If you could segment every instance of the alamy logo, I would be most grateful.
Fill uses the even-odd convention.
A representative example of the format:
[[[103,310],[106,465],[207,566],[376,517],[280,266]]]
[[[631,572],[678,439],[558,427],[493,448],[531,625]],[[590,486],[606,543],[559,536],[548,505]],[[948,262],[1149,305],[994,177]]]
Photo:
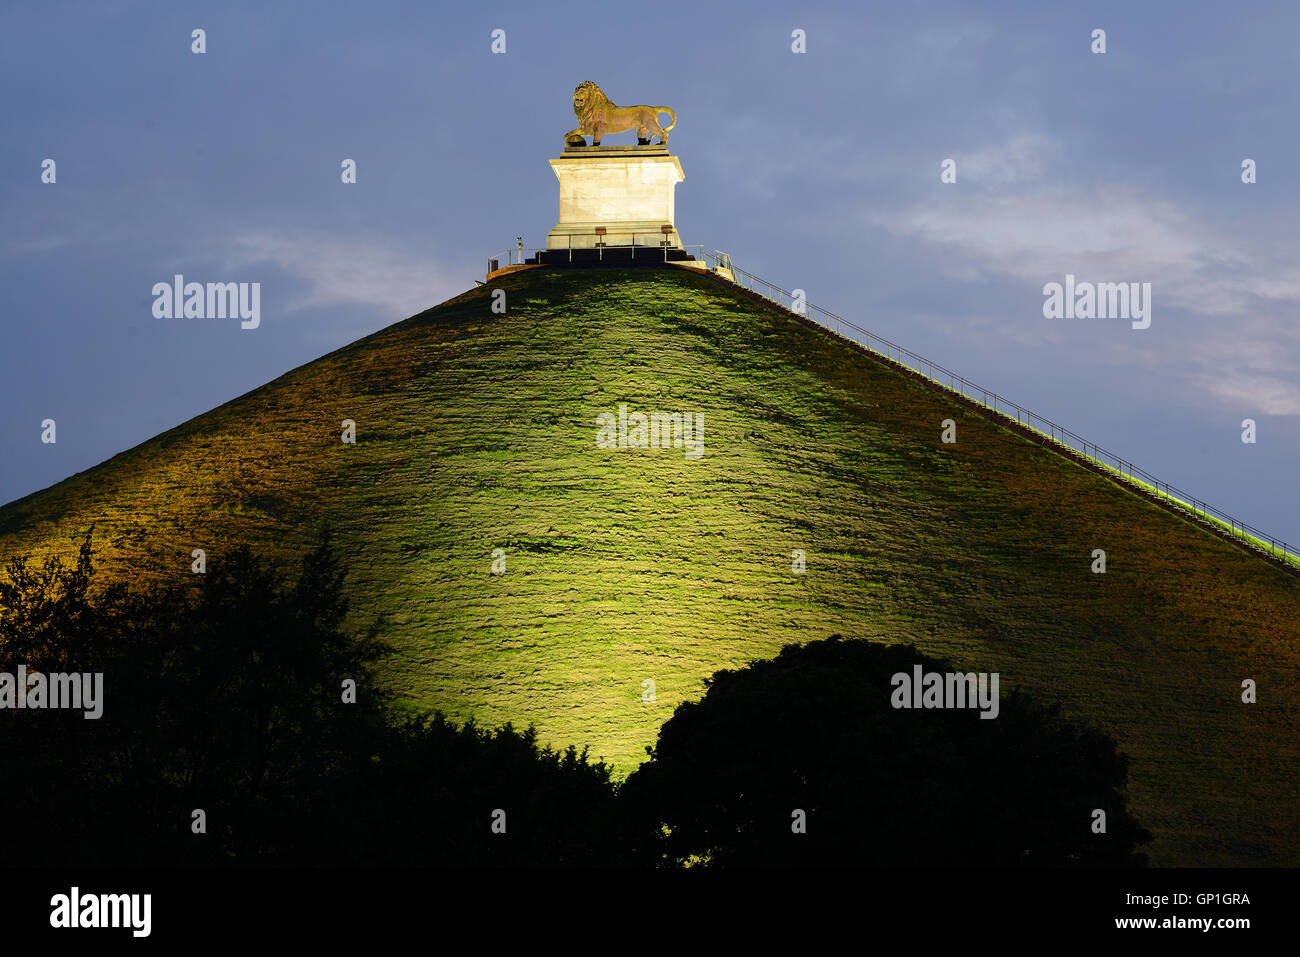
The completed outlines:
[[[954,673],[924,672],[920,664],[914,666],[912,674],[900,672],[893,675],[890,683],[895,688],[891,696],[891,706],[896,709],[979,708],[981,719],[997,719],[1000,710],[999,693],[999,673]]]
[[[154,297],[153,314],[156,318],[187,318],[210,319],[241,318],[241,329],[256,329],[260,324],[260,282],[223,282],[213,283],[185,282],[182,274],[175,274],[172,283],[161,282],[154,284],[151,291]]]
[[[73,886],[68,894],[57,894],[51,897],[50,925],[54,928],[130,928],[136,938],[148,937],[151,932],[151,894],[82,894],[77,886]]]
[[[97,720],[103,714],[103,673],[53,673],[48,675],[38,672],[28,673],[26,665],[18,665],[16,675],[0,671],[0,709],[64,709],[85,710],[84,719]]]
[[[612,412],[602,412],[596,418],[597,431],[596,444],[599,449],[625,449],[670,448],[683,449],[686,459],[697,460],[704,455],[704,433],[701,413],[655,413],[629,412],[627,403],[619,403],[617,415]]]
[[[1130,320],[1133,329],[1147,329],[1151,322],[1151,282],[1109,283],[1076,282],[1074,274],[1066,274],[1065,283],[1049,282],[1043,286],[1044,303],[1043,314],[1048,319],[1107,318]]]

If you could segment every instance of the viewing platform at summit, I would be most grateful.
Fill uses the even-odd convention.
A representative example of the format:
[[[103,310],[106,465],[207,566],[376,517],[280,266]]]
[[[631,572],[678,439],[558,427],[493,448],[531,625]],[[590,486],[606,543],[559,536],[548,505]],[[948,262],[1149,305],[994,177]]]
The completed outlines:
[[[652,245],[639,237],[636,242],[627,241],[619,242],[620,237],[606,233],[611,236],[610,242],[587,247],[574,246],[562,249],[524,248],[506,249],[489,259],[486,280],[518,271],[543,266],[551,268],[600,269],[652,268],[670,264],[695,267],[705,271],[711,268],[704,255],[702,245],[687,247],[676,247],[664,244]]]

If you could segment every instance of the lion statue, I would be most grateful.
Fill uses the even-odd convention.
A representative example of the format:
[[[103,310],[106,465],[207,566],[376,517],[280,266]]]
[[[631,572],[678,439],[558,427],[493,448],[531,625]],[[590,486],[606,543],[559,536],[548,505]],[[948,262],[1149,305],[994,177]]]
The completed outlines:
[[[668,145],[668,133],[676,124],[675,112],[667,107],[654,107],[643,105],[620,107],[614,104],[593,81],[584,81],[577,86],[573,95],[573,109],[581,125],[565,135],[566,146],[586,146],[585,136],[592,136],[592,146],[599,146],[605,133],[615,134],[636,128],[638,137],[638,145],[649,145],[652,134],[660,137],[660,145]],[[666,126],[659,125],[658,116],[661,112],[671,116],[671,122]]]

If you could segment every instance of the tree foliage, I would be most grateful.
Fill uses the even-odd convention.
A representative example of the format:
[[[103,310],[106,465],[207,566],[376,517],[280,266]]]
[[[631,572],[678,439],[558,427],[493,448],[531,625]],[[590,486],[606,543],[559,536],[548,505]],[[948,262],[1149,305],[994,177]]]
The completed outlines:
[[[1151,838],[1127,812],[1123,792],[1128,761],[1109,738],[1016,691],[1002,697],[999,717],[984,721],[974,710],[898,710],[891,706],[892,676],[921,664],[926,671],[949,672],[959,669],[907,647],[836,638],[785,647],[774,659],[714,674],[701,701],[682,703],[663,727],[651,756],[627,781],[622,796],[638,836],[634,848],[640,860],[666,865],[759,866],[895,866],[1130,865],[1143,863],[1135,848]],[[1093,809],[1107,812],[1107,833],[1092,832]],[[793,833],[794,811],[806,813],[806,834]]]
[[[608,768],[572,750],[558,754],[539,746],[533,730],[460,728],[440,715],[395,721],[375,682],[375,667],[387,649],[373,634],[355,635],[344,627],[347,605],[344,577],[326,537],[303,561],[296,579],[288,582],[246,547],[236,548],[181,584],[137,589],[118,583],[96,589],[91,541],[87,536],[73,565],[12,562],[0,577],[0,671],[104,673],[103,717],[92,721],[75,710],[0,710],[0,820],[22,832],[25,859],[6,858],[10,865],[32,864],[393,863],[426,865],[591,863],[616,842],[594,840],[614,803]],[[491,811],[506,810],[506,834],[491,833]],[[206,813],[207,834],[191,830],[195,808]],[[343,703],[343,680],[356,681],[356,703]]]

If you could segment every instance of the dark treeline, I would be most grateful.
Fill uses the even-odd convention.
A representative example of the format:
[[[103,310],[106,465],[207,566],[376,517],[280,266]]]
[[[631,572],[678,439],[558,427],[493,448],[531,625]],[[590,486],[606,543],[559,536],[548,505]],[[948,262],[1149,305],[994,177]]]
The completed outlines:
[[[619,787],[606,766],[571,748],[558,753],[539,743],[534,732],[459,725],[440,716],[400,717],[375,682],[375,668],[387,651],[374,630],[360,636],[347,629],[345,577],[326,538],[289,581],[244,546],[211,563],[208,572],[171,586],[97,585],[89,538],[71,566],[13,561],[0,576],[0,672],[104,673],[103,717],[88,721],[80,710],[0,710],[0,821],[10,838],[4,866],[234,864],[481,866],[1116,865],[1142,864],[1136,849],[1150,839],[1124,806],[1125,761],[1110,739],[1018,694],[1004,696],[998,720],[981,721],[973,711],[898,711],[889,706],[889,678],[919,662],[928,670],[953,670],[908,648],[834,639],[787,648],[773,661],[715,674],[702,700],[679,706],[644,765]],[[1093,833],[1090,814],[1100,807],[1107,815],[1107,833]],[[206,834],[193,831],[195,809],[205,812]],[[344,702],[344,680],[356,682],[355,702]],[[796,810],[807,819],[803,834],[791,827]]]
[[[571,751],[559,755],[539,746],[533,733],[460,727],[440,717],[390,720],[373,668],[387,649],[372,635],[353,635],[342,627],[347,605],[342,574],[327,540],[304,559],[297,581],[287,582],[244,547],[178,586],[132,589],[117,583],[96,591],[89,540],[73,566],[12,564],[0,578],[0,671],[104,672],[103,717],[87,721],[79,711],[0,711],[0,816],[28,859],[5,858],[7,865],[241,863],[345,865],[367,863],[485,864],[588,863],[605,860],[602,823],[611,820],[614,798],[608,768]],[[506,811],[506,835],[491,833],[491,811]],[[192,811],[205,811],[207,834],[194,834]],[[356,681],[355,703],[343,703],[344,680]]]

